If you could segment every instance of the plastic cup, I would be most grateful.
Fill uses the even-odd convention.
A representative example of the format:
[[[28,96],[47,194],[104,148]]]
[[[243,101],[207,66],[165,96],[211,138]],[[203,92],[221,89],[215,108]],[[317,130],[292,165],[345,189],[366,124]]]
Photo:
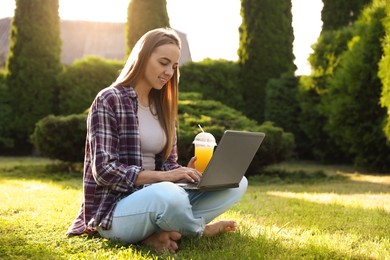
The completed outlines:
[[[194,146],[195,154],[196,158],[197,158],[195,162],[195,168],[201,173],[203,173],[207,166],[213,154],[214,148],[216,146],[216,142],[214,136],[211,134],[206,132],[202,132],[198,134],[197,134],[193,142]]]

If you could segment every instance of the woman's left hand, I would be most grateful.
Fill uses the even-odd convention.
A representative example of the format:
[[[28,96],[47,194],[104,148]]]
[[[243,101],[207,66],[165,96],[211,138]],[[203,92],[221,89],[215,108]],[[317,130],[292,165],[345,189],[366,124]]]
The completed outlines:
[[[195,164],[194,166],[196,160],[196,156],[195,156],[191,158],[187,165],[187,167],[191,168],[195,168]]]

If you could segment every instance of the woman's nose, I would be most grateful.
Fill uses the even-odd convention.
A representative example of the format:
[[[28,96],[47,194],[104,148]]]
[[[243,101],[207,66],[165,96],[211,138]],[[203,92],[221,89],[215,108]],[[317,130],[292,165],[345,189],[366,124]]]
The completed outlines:
[[[173,75],[174,71],[174,69],[172,68],[167,68],[164,73],[167,75],[171,77]]]

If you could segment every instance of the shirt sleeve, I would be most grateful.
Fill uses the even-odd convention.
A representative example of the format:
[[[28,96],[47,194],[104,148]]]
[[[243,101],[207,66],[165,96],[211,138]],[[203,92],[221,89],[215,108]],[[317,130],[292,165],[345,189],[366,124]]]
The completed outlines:
[[[91,169],[93,177],[98,185],[109,187],[112,190],[125,193],[130,193],[134,191],[135,187],[134,183],[138,174],[142,168],[138,165],[129,165],[121,163],[120,156],[120,146],[119,120],[120,114],[124,115],[124,111],[115,112],[113,107],[118,105],[116,104],[112,104],[102,97],[98,97],[93,104],[92,104],[88,121],[88,141],[90,146],[91,160]]]

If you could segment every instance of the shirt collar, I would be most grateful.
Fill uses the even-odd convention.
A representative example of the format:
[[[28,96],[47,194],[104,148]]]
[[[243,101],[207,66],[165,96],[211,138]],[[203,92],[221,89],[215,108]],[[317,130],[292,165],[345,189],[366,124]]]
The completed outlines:
[[[118,85],[114,87],[119,91],[120,91],[121,94],[125,96],[128,96],[133,99],[136,98],[137,98],[137,94],[134,89],[133,87],[129,86]]]

